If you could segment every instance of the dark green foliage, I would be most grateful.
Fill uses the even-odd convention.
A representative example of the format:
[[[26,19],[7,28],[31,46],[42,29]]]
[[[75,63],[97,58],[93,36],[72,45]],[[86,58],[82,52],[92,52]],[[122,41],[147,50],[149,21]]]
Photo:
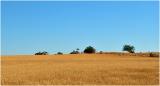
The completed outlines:
[[[61,52],[57,52],[58,55],[63,55],[63,53]]]
[[[81,49],[78,48],[75,50],[79,51]]]
[[[103,54],[103,51],[98,52],[101,54]]]
[[[131,45],[124,45],[123,47],[123,51],[128,51],[130,53],[135,53],[134,50],[135,52],[135,47]]]
[[[48,52],[44,51],[42,52],[38,52],[34,54],[36,55],[48,55]]]
[[[80,49],[78,47],[77,49],[72,51],[70,54],[79,54],[80,52],[79,51]]]
[[[85,48],[84,53],[95,53],[96,51],[96,49],[91,46],[89,46]]]
[[[79,54],[79,51],[77,51],[73,50],[70,54]]]

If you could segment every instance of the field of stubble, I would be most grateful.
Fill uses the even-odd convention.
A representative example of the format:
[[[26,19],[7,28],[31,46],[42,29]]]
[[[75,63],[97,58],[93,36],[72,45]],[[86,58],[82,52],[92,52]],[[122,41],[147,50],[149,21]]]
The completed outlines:
[[[1,81],[2,85],[30,85],[28,84],[35,85],[71,85],[73,84],[80,85],[112,85],[155,85],[159,84],[158,71],[159,64],[157,63],[159,62],[158,58],[147,57],[129,56],[122,56],[106,54],[80,54],[78,55],[58,55],[30,56],[2,56],[1,59]]]

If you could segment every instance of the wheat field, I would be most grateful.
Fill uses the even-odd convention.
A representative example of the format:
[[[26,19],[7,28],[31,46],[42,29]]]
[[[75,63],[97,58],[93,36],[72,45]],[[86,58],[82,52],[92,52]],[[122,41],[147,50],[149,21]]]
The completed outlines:
[[[159,67],[159,59],[157,58],[148,57],[132,56],[123,56],[108,54],[77,54],[75,55],[40,55],[34,56],[34,55],[12,56],[1,56],[1,84],[4,85],[158,85],[159,83],[159,79],[158,75],[159,75],[158,69]]]

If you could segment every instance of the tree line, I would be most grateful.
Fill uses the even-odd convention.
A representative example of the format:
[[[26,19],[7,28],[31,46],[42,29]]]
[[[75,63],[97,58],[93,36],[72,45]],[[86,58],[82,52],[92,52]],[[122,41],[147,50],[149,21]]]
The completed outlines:
[[[130,53],[135,53],[135,47],[131,45],[124,45],[122,50],[125,51],[129,52]],[[96,49],[94,47],[90,46],[89,46],[87,47],[86,47],[82,53],[87,53],[89,54],[96,53]],[[36,55],[48,55],[49,53],[45,51],[41,52],[38,52],[34,54]],[[79,54],[82,52],[78,51],[80,50],[78,47],[77,49],[72,51],[72,52],[69,53],[71,54]],[[58,55],[62,55],[64,53],[61,52],[57,52]],[[100,53],[103,53],[103,51],[100,51]]]

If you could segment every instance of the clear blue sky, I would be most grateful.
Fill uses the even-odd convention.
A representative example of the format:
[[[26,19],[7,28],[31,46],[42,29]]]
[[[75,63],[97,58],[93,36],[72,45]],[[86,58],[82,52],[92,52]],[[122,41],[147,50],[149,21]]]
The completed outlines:
[[[137,51],[158,51],[159,46],[159,30],[158,23],[159,25],[158,18],[158,2],[154,2],[148,1],[141,2],[137,1],[133,2],[122,1],[106,2],[70,2],[72,1],[64,2],[38,2],[34,1],[28,2],[22,1],[24,2],[19,2],[13,1],[15,2],[2,2],[2,46],[2,55],[7,55],[28,54],[32,54],[39,51],[47,51],[52,54],[53,54],[59,51],[66,53],[68,53],[77,48],[80,48],[81,52],[86,47],[90,45],[94,47],[99,51],[121,51],[124,44],[129,44],[134,45]]]

